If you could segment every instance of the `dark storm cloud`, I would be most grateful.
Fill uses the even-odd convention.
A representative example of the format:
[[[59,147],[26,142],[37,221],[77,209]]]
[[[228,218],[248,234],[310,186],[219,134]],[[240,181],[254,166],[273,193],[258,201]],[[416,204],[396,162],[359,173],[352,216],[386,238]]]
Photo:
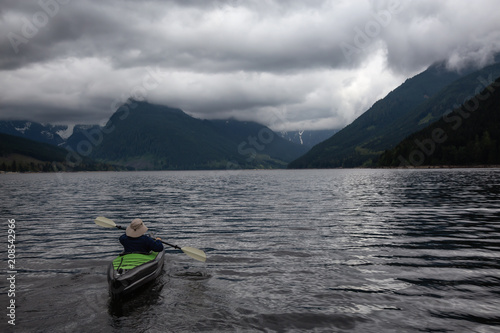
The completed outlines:
[[[131,96],[181,108],[194,115],[205,118],[232,116],[265,122],[279,114],[283,127],[343,127],[408,77],[415,74],[436,61],[447,60],[450,67],[459,69],[463,65],[488,63],[499,49],[500,25],[496,15],[496,1],[307,1],[145,1],[128,1],[46,0],[24,1],[7,0],[2,3],[0,14],[0,84],[5,88],[0,91],[0,109],[2,118],[21,116],[39,121],[96,123],[109,116],[119,104]]]
[[[117,66],[137,66],[153,63],[168,67],[193,69],[197,71],[229,71],[238,70],[275,71],[300,70],[304,68],[329,66],[334,67],[348,62],[338,44],[338,40],[344,33],[344,29],[356,19],[347,17],[341,12],[336,13],[332,7],[317,1],[320,6],[306,8],[296,2],[289,2],[286,6],[274,3],[267,7],[250,2],[245,6],[237,6],[239,2],[229,1],[203,2],[204,5],[185,4],[181,2],[113,2],[100,3],[80,1],[59,4],[56,0],[45,0],[36,5],[22,6],[11,2],[13,9],[3,29],[6,38],[2,38],[2,67],[11,69],[31,63],[65,56],[110,57]],[[141,54],[131,58],[126,52],[134,49],[141,50]],[[322,7],[332,12],[333,16],[320,16]],[[46,7],[51,11],[46,23],[42,20]],[[311,11],[311,15],[301,12],[305,10]]]

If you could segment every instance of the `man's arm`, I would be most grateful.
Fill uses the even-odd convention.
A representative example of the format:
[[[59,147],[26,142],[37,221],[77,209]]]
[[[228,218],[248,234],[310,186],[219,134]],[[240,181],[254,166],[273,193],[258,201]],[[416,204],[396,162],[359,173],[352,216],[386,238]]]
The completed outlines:
[[[161,241],[161,238],[156,238],[156,240],[152,239],[153,238],[148,237],[150,241],[150,247],[152,251],[158,252],[163,251],[164,247]]]

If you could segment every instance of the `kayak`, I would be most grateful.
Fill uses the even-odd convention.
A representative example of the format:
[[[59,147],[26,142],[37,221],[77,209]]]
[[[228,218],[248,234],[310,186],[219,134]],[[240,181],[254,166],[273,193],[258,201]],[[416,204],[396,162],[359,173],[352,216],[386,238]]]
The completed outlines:
[[[108,282],[110,294],[113,298],[118,298],[131,292],[148,283],[153,281],[162,273],[164,264],[164,251],[152,252],[148,254],[134,253],[120,255],[114,259],[108,268]]]

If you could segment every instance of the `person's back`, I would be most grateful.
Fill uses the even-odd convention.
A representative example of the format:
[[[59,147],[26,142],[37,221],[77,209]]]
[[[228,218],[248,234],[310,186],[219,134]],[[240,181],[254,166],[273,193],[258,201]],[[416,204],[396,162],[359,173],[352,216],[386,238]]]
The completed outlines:
[[[164,248],[161,242],[161,238],[156,238],[156,240],[146,235],[145,234],[148,229],[144,224],[141,219],[134,219],[126,229],[126,233],[119,237],[119,242],[123,245],[124,249],[123,253],[148,253],[152,251],[158,252],[163,251]]]

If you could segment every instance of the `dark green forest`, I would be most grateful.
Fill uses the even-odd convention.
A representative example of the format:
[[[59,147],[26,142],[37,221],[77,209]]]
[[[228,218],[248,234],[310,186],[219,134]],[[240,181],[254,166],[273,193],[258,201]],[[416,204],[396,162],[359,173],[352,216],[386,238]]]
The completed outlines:
[[[391,167],[450,166],[467,166],[500,165],[500,78],[452,112],[446,114],[440,119],[426,128],[411,135],[404,140],[393,149],[385,151],[379,159],[378,165],[384,167]]]
[[[124,168],[99,162],[95,162],[87,158],[83,159],[77,163],[68,162],[68,150],[48,144],[14,136],[0,133],[0,171],[7,172],[48,172],[71,171],[102,171],[121,170]]]

